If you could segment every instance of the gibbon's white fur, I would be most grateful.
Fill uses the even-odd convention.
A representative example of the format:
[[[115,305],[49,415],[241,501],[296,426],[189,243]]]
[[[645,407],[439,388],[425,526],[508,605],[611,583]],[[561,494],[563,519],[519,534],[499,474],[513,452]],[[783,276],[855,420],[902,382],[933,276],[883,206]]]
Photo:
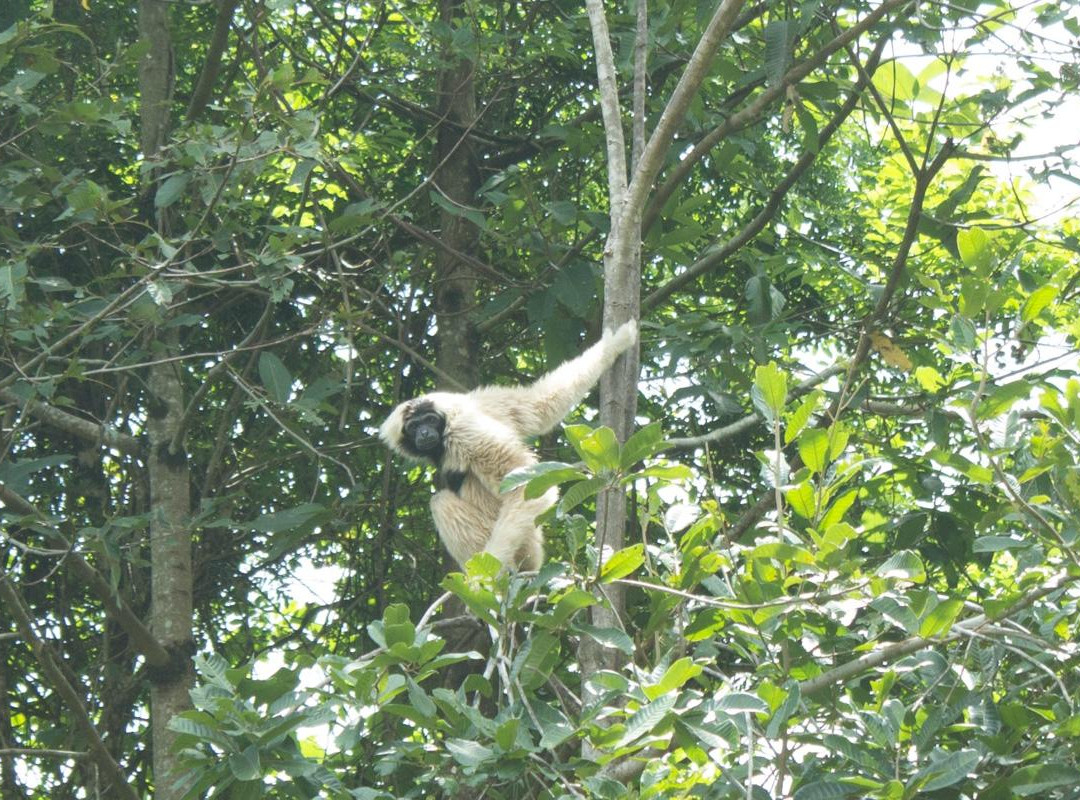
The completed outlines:
[[[479,551],[489,552],[510,568],[532,570],[540,567],[543,557],[542,532],[534,519],[557,502],[558,493],[554,487],[539,498],[525,499],[523,486],[502,495],[498,489],[502,480],[511,470],[537,463],[537,457],[522,440],[549,432],[578,404],[619,355],[633,344],[637,335],[637,324],[633,320],[605,335],[588,350],[524,387],[483,386],[466,393],[434,392],[398,405],[380,428],[381,439],[396,452],[414,460],[429,460],[438,467],[440,488],[431,498],[431,509],[438,533],[453,558],[462,566]]]

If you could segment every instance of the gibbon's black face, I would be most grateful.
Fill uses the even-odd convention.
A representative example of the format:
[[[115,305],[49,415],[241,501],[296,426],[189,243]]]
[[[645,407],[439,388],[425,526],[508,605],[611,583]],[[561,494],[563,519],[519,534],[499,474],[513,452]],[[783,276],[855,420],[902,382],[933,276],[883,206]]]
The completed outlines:
[[[403,438],[402,447],[411,455],[428,459],[437,464],[441,461],[443,453],[443,435],[445,427],[445,416],[437,410],[431,401],[421,401],[413,406],[403,427]]]

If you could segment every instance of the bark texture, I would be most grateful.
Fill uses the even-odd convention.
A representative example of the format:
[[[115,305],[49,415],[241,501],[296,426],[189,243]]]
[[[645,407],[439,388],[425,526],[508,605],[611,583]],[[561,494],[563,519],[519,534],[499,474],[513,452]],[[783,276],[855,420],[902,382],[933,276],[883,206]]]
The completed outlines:
[[[441,197],[439,220],[443,246],[436,251],[435,305],[438,327],[437,361],[441,370],[452,376],[465,388],[475,387],[479,381],[477,339],[472,320],[478,285],[477,275],[467,260],[457,254],[472,256],[478,250],[479,230],[464,214],[474,207],[480,182],[476,155],[468,134],[476,121],[475,62],[472,54],[455,49],[449,40],[444,51],[445,64],[438,81],[438,123],[434,175],[434,189]],[[447,27],[455,29],[468,24],[463,0],[440,0],[440,19]]]
[[[156,800],[174,800],[183,794],[176,781],[176,756],[172,746],[175,736],[167,728],[174,714],[190,708],[189,691],[193,684],[192,653],[193,596],[192,543],[190,527],[190,469],[183,448],[175,445],[184,412],[183,386],[179,363],[160,363],[149,369],[148,468],[150,491],[151,632],[172,656],[168,668],[151,670],[151,726]],[[172,44],[167,19],[168,4],[160,0],[139,0],[139,34],[150,46],[140,66],[141,120],[141,145],[147,164],[154,164],[168,136],[173,84]],[[162,230],[165,222],[152,212],[157,169],[150,169],[151,188],[147,195],[147,222]],[[156,333],[166,354],[179,352],[178,332],[174,329]]]

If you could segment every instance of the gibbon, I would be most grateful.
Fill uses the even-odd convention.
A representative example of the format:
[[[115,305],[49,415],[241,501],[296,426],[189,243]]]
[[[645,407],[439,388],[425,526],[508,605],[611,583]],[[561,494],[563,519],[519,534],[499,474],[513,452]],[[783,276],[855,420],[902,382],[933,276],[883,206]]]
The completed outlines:
[[[502,495],[499,488],[502,480],[512,470],[537,463],[537,457],[522,439],[548,433],[577,405],[621,353],[635,343],[637,324],[632,320],[604,336],[588,350],[524,387],[483,386],[466,393],[433,392],[398,405],[380,428],[380,437],[392,450],[415,461],[428,461],[437,467],[436,486],[430,505],[437,531],[452,557],[462,566],[475,554],[486,550],[511,569],[538,570],[543,558],[542,533],[535,518],[553,505],[559,495],[554,487],[539,498],[525,499],[523,486]]]

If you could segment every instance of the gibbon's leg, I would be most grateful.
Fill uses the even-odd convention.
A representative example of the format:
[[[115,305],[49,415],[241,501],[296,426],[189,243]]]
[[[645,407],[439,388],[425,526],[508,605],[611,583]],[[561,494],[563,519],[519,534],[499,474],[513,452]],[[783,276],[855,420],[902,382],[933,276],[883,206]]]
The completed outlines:
[[[504,567],[515,570],[538,570],[543,560],[543,535],[535,519],[557,501],[557,491],[552,489],[539,498],[524,500],[524,489],[520,488],[504,496],[502,506],[484,550],[498,558]]]
[[[588,392],[621,353],[633,345],[637,335],[636,321],[631,320],[614,331],[607,331],[599,341],[579,356],[561,365],[526,387],[482,387],[470,393],[484,413],[509,424],[521,436],[541,435],[553,429]]]
[[[463,568],[468,559],[485,549],[498,512],[498,502],[493,498],[487,503],[470,502],[450,489],[443,489],[433,495],[430,502],[430,508],[440,538],[455,561]]]

